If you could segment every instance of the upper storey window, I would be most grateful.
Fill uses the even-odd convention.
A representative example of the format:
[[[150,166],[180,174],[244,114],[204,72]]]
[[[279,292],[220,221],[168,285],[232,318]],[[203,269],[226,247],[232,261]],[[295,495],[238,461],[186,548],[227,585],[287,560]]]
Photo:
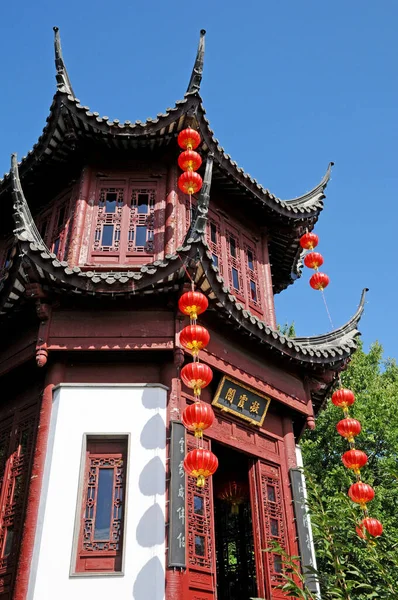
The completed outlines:
[[[71,214],[70,205],[70,195],[64,196],[54,203],[51,208],[38,215],[36,222],[38,230],[49,250],[55,254],[60,261],[66,259],[68,249],[70,221]]]
[[[97,195],[97,201],[94,214],[94,230],[91,245],[91,262],[107,264],[113,263],[122,264],[141,264],[154,255],[154,230],[156,195],[156,183],[144,184],[121,181],[112,185],[100,186]]]

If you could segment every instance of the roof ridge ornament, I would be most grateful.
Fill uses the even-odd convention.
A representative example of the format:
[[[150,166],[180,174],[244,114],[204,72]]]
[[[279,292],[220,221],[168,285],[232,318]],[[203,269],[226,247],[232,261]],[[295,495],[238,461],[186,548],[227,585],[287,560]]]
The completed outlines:
[[[202,188],[197,202],[197,207],[195,217],[189,230],[186,237],[186,242],[198,242],[201,238],[202,242],[206,233],[206,227],[207,221],[211,187],[214,155],[210,152],[207,156],[205,171]]]
[[[200,32],[200,37],[197,52],[196,58],[186,93],[186,94],[194,94],[199,92],[203,73],[204,60],[205,46],[205,38],[206,30],[202,29]]]
[[[55,59],[56,73],[57,87],[59,91],[75,97],[71,83],[64,61],[62,51],[59,28],[55,26],[53,27],[54,35],[54,43]]]

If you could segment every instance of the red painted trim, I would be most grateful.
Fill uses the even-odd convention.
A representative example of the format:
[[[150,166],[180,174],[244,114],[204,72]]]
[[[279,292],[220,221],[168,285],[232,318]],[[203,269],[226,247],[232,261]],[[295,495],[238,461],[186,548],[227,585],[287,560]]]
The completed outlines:
[[[51,365],[46,375],[39,420],[38,431],[30,481],[24,529],[21,545],[16,579],[13,600],[26,600],[28,589],[30,569],[33,553],[42,482],[45,462],[52,407],[52,388],[63,380],[64,365],[57,363]]]

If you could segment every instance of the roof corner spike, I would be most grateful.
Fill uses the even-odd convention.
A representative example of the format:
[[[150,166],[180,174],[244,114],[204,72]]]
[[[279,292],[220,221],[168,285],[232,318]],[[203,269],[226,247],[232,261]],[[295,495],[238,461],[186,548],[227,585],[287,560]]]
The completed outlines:
[[[60,36],[59,29],[58,27],[53,27],[54,35],[54,44],[55,58],[56,74],[57,86],[58,90],[74,97],[74,93],[72,87],[65,64],[63,59]]]
[[[205,46],[205,36],[206,32],[203,28],[200,32],[200,36],[196,58],[187,90],[185,94],[193,94],[199,92],[203,73],[204,60]]]
[[[188,232],[187,232],[186,240],[196,241],[203,240],[206,233],[206,228],[210,196],[212,178],[213,162],[214,156],[210,152],[207,157],[205,171],[202,188],[198,198],[196,215]]]

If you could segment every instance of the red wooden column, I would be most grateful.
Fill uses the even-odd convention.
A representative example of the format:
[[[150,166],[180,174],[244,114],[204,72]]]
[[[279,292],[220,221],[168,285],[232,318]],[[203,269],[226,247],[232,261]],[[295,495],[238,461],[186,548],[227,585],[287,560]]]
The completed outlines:
[[[177,166],[173,164],[168,168],[167,179],[165,222],[165,237],[164,254],[174,254],[176,247],[176,243],[177,237],[176,233],[177,217],[177,203],[178,199],[177,188]]]
[[[91,168],[86,166],[83,170],[80,183],[74,212],[73,221],[71,226],[70,245],[67,258],[66,260],[73,266],[78,265],[79,261],[80,250],[82,242],[84,229],[87,206],[91,180]]]
[[[28,589],[30,570],[33,553],[37,521],[45,461],[52,408],[52,394],[54,386],[58,384],[63,380],[64,374],[64,365],[61,363],[54,363],[49,366],[45,380],[39,419],[37,437],[30,480],[24,528],[22,539],[16,579],[14,591],[13,600],[26,600]]]
[[[263,260],[264,283],[265,311],[265,319],[268,325],[274,329],[277,328],[275,312],[271,267],[269,258],[268,241],[267,232],[264,230],[261,235]]]

